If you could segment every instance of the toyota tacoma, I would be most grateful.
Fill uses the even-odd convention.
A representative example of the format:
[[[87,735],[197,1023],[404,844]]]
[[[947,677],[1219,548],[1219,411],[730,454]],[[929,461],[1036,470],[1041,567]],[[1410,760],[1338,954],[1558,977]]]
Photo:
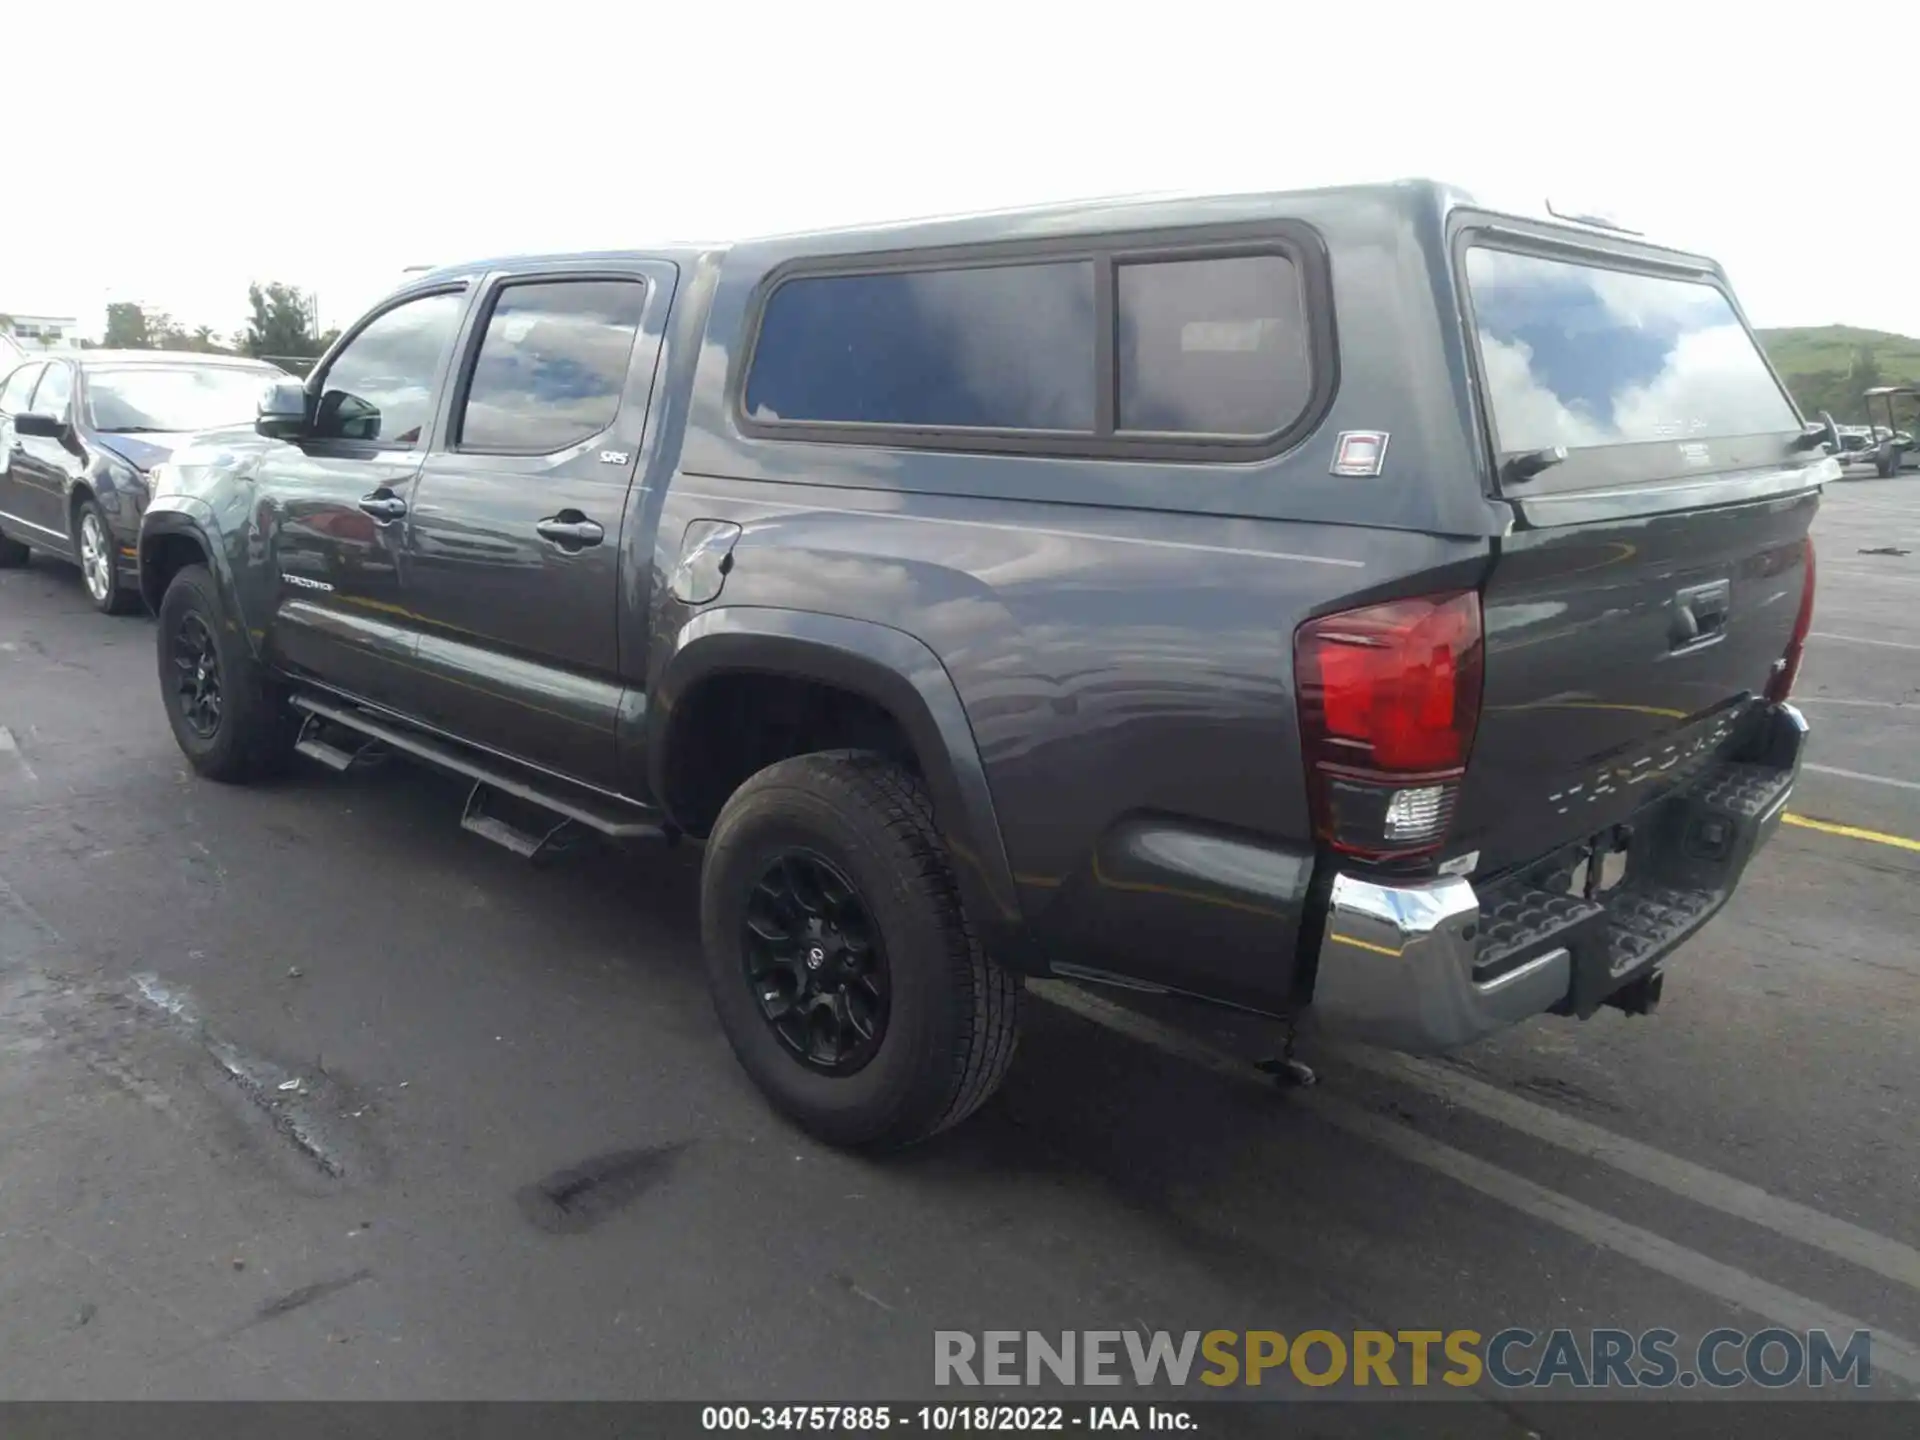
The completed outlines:
[[[700,841],[703,946],[719,1020],[741,1062],[777,1107],[831,1143],[886,1148],[961,1120],[991,1095],[1013,1057],[1024,977],[1050,975],[1188,995],[1414,1052],[1450,1049],[1531,1017],[1651,1010],[1685,940],[1721,908],[1788,802],[1807,728],[1789,700],[1814,600],[1810,523],[1840,442],[1832,420],[1801,417],[1714,263],[1591,221],[1497,212],[1442,184],[1406,182],[1288,194],[1088,204],[698,247],[485,261],[419,274],[350,327],[306,379],[271,390],[251,431],[207,435],[156,468],[139,538],[139,587],[158,616],[158,673],[168,721],[192,766],[221,782],[267,777],[299,755],[339,770],[397,753],[467,780],[466,828],[530,857],[582,835]]]

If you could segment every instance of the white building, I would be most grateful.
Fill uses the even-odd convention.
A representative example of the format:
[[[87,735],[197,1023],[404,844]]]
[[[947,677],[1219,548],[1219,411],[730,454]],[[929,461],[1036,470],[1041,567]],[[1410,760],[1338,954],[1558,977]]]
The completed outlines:
[[[71,344],[79,338],[79,321],[73,317],[30,315],[0,311],[0,332],[10,334],[26,348],[54,348]]]

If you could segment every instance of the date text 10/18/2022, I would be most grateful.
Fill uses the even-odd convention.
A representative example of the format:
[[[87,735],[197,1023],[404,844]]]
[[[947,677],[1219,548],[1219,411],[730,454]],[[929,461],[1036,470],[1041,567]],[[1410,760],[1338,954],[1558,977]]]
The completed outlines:
[[[1190,1411],[1171,1406],[1122,1404],[1032,1405],[979,1404],[971,1405],[876,1405],[854,1406],[810,1405],[704,1406],[700,1417],[703,1431],[800,1431],[848,1434],[899,1431],[907,1433],[1122,1431],[1186,1432],[1199,1428]]]

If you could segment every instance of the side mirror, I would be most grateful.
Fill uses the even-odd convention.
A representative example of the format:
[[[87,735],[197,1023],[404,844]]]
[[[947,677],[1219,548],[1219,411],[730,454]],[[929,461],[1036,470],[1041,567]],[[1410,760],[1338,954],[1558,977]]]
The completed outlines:
[[[1831,455],[1839,455],[1845,447],[1836,422],[1829,412],[1821,410],[1817,421],[1807,423],[1800,434],[1789,445],[1789,451],[1795,453],[1819,446]]]
[[[13,417],[13,425],[17,435],[59,440],[67,434],[68,427],[65,421],[41,412],[24,412]]]
[[[263,392],[258,407],[255,426],[257,433],[270,438],[293,439],[306,433],[310,427],[309,401],[303,386],[293,381],[273,381]]]

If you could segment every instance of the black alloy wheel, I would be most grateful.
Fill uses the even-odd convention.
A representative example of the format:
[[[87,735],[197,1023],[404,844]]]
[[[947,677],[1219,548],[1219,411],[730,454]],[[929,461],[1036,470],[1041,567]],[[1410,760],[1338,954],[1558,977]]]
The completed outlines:
[[[890,980],[884,949],[867,908],[854,884],[841,870],[813,851],[790,849],[777,854],[753,888],[743,916],[742,952],[745,976],[765,1021],[790,1054],[809,1069],[834,1076],[853,1075],[871,1060],[884,1038],[889,1014]]]
[[[170,638],[170,656],[175,674],[175,703],[184,724],[199,738],[210,741],[218,734],[222,716],[223,697],[219,656],[212,633],[202,615],[190,611],[181,615]]]

